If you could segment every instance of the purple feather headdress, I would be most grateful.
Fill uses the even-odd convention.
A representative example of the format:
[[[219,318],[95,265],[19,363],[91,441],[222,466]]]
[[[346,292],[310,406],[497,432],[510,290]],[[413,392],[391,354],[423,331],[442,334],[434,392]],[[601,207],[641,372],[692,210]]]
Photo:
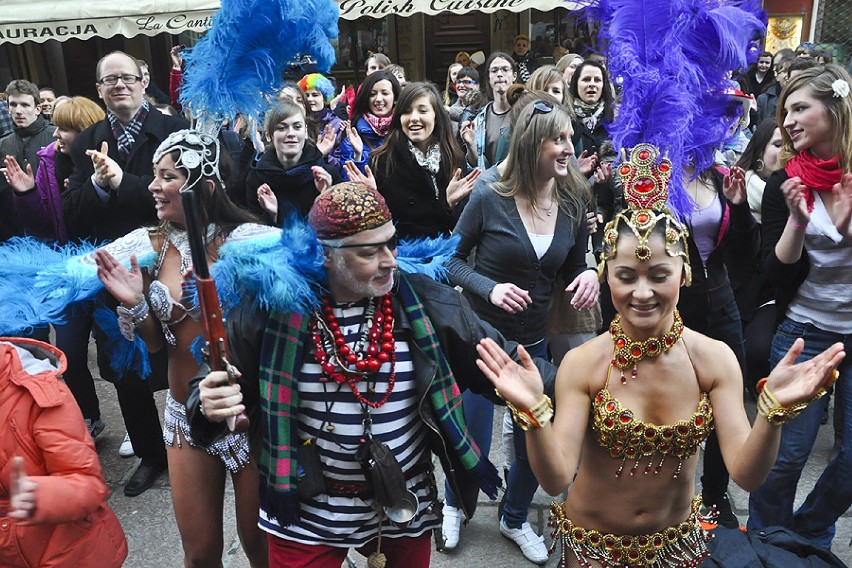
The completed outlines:
[[[188,106],[197,123],[196,128],[205,132],[217,130],[222,121],[232,121],[241,113],[252,123],[257,124],[282,83],[282,71],[296,53],[312,53],[321,71],[328,71],[336,59],[330,40],[337,37],[339,10],[334,0],[222,0],[220,10],[214,15],[212,27],[192,50],[185,55],[186,67],[180,102]]]
[[[593,0],[587,12],[589,17],[601,22],[600,38],[604,44],[611,76],[622,86],[622,96],[615,119],[608,129],[617,152],[644,142],[652,144],[671,160],[673,168],[669,190],[669,207],[680,216],[692,207],[683,185],[683,166],[691,162],[698,173],[712,166],[714,149],[724,141],[728,123],[729,99],[721,95],[729,85],[728,72],[745,67],[748,42],[764,33],[766,19],[758,0]]]

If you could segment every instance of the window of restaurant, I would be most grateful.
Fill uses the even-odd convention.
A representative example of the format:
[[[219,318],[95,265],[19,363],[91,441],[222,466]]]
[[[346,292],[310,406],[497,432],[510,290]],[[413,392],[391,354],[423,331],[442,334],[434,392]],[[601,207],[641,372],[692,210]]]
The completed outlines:
[[[578,21],[575,14],[564,8],[558,8],[547,12],[536,10],[530,10],[530,49],[538,55],[539,60],[543,63],[555,63],[554,58],[555,50],[561,47],[573,53],[583,53],[586,46],[590,44],[590,35],[586,26],[582,21]]]
[[[394,56],[388,52],[388,24],[385,18],[380,19],[366,17],[355,20],[339,19],[339,36],[333,43],[336,54],[336,63],[332,69],[332,74],[339,84],[345,83],[354,84],[360,83],[365,75],[365,62],[371,53],[385,53],[394,61]]]

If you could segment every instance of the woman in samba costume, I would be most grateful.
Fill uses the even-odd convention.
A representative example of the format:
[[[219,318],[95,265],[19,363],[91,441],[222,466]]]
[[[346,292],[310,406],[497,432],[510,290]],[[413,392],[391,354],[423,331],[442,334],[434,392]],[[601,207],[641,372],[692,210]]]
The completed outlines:
[[[722,96],[726,70],[741,66],[751,34],[760,32],[762,24],[743,2],[699,1],[676,4],[621,0],[602,0],[596,5],[613,75],[623,81],[624,93],[619,113],[609,130],[616,147],[628,150],[616,171],[621,179],[628,208],[613,219],[605,229],[600,274],[608,283],[617,313],[608,332],[567,353],[560,367],[555,390],[558,412],[554,421],[537,373],[526,360],[522,366],[513,363],[494,344],[482,342],[480,364],[509,403],[517,422],[528,428],[526,436],[530,463],[543,488],[554,495],[572,487],[565,502],[552,505],[554,547],[560,545],[564,566],[695,566],[708,556],[707,536],[699,522],[700,499],[693,499],[699,447],[715,427],[724,460],[734,481],[748,491],[758,487],[774,464],[782,425],[795,417],[837,377],[835,369],[845,355],[842,344],[835,344],[803,364],[793,364],[805,345],[797,340],[763,383],[755,423],[750,427],[743,405],[742,377],[735,354],[723,344],[684,326],[676,309],[681,287],[690,283],[687,231],[680,213],[691,205],[683,186],[683,167],[690,163],[699,172],[712,165],[712,143],[725,136],[727,101]]]
[[[220,563],[223,551],[223,504],[226,473],[230,473],[234,485],[238,534],[251,566],[267,566],[266,540],[258,526],[259,496],[257,463],[250,457],[247,434],[232,434],[210,446],[202,446],[191,439],[184,406],[189,388],[189,382],[200,370],[190,346],[202,332],[197,306],[183,300],[182,285],[185,272],[192,263],[180,192],[194,187],[200,204],[201,226],[208,229],[203,238],[211,262],[219,257],[219,249],[226,243],[261,239],[277,240],[280,231],[252,223],[255,218],[232,203],[225,194],[223,181],[228,173],[220,159],[220,144],[214,137],[191,130],[183,130],[172,134],[161,144],[154,156],[155,177],[149,188],[155,199],[160,226],[155,229],[141,228],[93,253],[90,258],[97,264],[98,276],[106,288],[120,303],[117,309],[119,326],[125,338],[132,341],[139,335],[151,352],[167,348],[169,363],[169,389],[166,401],[163,435],[166,444],[173,504],[187,566],[211,566]],[[141,270],[137,257],[148,267]],[[131,269],[124,267],[129,257]]]
[[[732,478],[747,491],[758,487],[772,466],[780,438],[780,425],[794,418],[808,404],[824,394],[845,354],[838,343],[805,363],[792,364],[805,345],[799,339],[762,385],[755,425],[750,427],[743,405],[741,376],[737,359],[726,345],[684,327],[675,307],[681,286],[690,283],[685,228],[664,205],[672,163],[659,159],[656,147],[642,144],[632,150],[630,160],[619,167],[629,206],[605,228],[604,259],[599,268],[609,284],[617,314],[608,332],[567,353],[558,373],[555,393],[560,411],[551,425],[551,401],[543,395],[541,380],[529,357],[519,367],[491,341],[480,344],[480,367],[487,373],[521,425],[527,427],[527,449],[532,467],[543,488],[555,496],[571,486],[566,502],[552,505],[553,547],[560,544],[565,566],[673,566],[696,565],[709,554],[705,543],[710,539],[699,524],[699,499],[693,499],[699,446],[715,427]]]

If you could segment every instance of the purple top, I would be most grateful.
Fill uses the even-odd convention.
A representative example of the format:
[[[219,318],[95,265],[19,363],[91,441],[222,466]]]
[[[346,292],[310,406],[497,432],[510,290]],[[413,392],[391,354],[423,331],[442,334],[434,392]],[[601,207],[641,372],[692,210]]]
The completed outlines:
[[[13,190],[13,205],[26,233],[30,235],[64,244],[68,242],[68,233],[62,212],[61,189],[56,178],[56,152],[55,143],[51,143],[36,152],[40,159],[39,166],[35,175],[35,189],[22,194]]]

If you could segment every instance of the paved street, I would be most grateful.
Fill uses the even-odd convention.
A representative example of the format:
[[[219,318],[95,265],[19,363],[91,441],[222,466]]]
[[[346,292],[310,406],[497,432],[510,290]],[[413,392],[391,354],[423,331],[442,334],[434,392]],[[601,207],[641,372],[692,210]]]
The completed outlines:
[[[168,479],[163,476],[153,488],[137,498],[126,498],[121,488],[132,472],[137,460],[119,458],[117,451],[125,432],[112,385],[98,380],[97,387],[106,428],[96,441],[107,482],[113,493],[109,502],[123,525],[129,545],[129,556],[125,566],[129,568],[178,568],[183,566],[180,540],[172,512]],[[482,496],[476,515],[468,527],[463,527],[460,546],[451,553],[433,553],[432,566],[439,568],[513,568],[533,565],[525,560],[516,546],[499,534],[496,515],[497,504]],[[240,548],[236,533],[232,492],[229,487],[225,505],[225,550],[223,561],[225,568],[248,568],[249,564]],[[803,475],[799,499],[803,499],[826,463],[833,439],[831,425],[823,426],[814,452]],[[852,533],[852,513],[848,512],[839,522],[833,550],[847,565],[852,564],[852,549],[849,544]],[[549,497],[540,489],[530,513],[530,522],[539,532],[546,526]],[[732,485],[731,496],[735,511],[743,524],[747,517],[747,493]],[[499,443],[495,443],[492,459],[496,464],[502,463],[502,452]],[[354,563],[360,568],[367,565],[359,556]],[[158,393],[157,398],[162,408],[165,393]],[[553,568],[558,563],[552,557],[547,566]],[[495,442],[500,438],[495,434]]]

